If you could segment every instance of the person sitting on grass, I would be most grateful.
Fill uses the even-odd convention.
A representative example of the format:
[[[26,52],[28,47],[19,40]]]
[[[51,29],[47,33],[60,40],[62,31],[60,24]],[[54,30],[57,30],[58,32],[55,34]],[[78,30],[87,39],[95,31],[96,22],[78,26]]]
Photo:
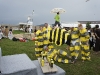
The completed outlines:
[[[3,38],[3,34],[0,26],[0,40]]]
[[[13,37],[12,28],[11,26],[9,30],[8,37],[11,41]]]

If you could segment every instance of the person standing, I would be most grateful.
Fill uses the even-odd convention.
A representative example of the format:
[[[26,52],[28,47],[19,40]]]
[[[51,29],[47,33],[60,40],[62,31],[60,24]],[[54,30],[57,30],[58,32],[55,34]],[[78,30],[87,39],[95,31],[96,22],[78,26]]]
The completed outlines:
[[[70,36],[71,34],[70,48],[69,46],[70,49],[72,62],[74,63],[77,59],[79,54],[80,46],[79,36],[79,32],[78,28],[72,27],[71,28]]]
[[[93,38],[92,34],[93,36],[93,32],[92,28],[90,28],[87,30],[90,36],[89,43],[90,46],[89,47],[90,51],[92,49],[93,45]]]
[[[35,25],[34,33],[36,33],[37,29]]]
[[[35,42],[35,55],[38,57],[42,56],[41,55],[41,51],[42,53],[44,43],[42,42],[44,42],[43,35],[43,26],[42,28],[40,25],[39,30],[37,30],[35,38],[36,39]]]
[[[57,13],[54,19],[55,19],[55,27],[56,25],[60,26],[60,16],[58,11]]]
[[[1,29],[4,36],[5,34],[5,27],[3,26],[1,26]]]
[[[95,28],[96,28],[95,31],[96,42],[95,45],[94,50],[96,53],[97,55],[100,50],[100,32],[99,25],[96,25]]]
[[[35,37],[36,35],[37,29],[35,25],[34,34]]]
[[[29,28],[29,32],[31,35],[32,31],[30,25]]]
[[[93,51],[97,53],[96,54],[98,53],[95,51],[95,46],[96,40],[95,31],[95,27],[91,29],[93,30],[91,35],[92,35],[93,47]]]
[[[52,30],[51,26],[49,25],[47,24],[49,23],[45,23],[43,28],[44,38],[48,38],[47,39],[49,38],[48,34],[50,30]]]
[[[85,27],[84,29],[82,25],[83,24],[78,24],[78,27],[80,35],[81,48],[81,50],[82,58],[80,58],[84,61],[83,62],[86,60],[90,60],[90,54],[89,45],[89,41],[90,37],[88,32]]]
[[[1,27],[0,28],[0,41],[3,37],[3,35]]]
[[[27,29],[29,27],[25,27],[25,32],[28,32]]]
[[[5,26],[5,37],[8,38],[8,33],[9,31],[8,26]]]

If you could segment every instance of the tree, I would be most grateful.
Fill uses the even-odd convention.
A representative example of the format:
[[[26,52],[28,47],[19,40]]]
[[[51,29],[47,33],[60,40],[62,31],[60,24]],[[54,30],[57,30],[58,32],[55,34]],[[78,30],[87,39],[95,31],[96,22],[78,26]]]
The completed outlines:
[[[86,28],[89,29],[91,28],[91,24],[90,26],[91,22],[87,22],[86,24]]]

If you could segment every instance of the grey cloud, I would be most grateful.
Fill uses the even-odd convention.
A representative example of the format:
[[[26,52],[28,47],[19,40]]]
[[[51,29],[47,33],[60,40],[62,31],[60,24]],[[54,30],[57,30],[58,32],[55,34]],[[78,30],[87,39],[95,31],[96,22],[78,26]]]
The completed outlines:
[[[61,21],[68,22],[74,22],[80,20],[100,20],[99,16],[100,12],[99,6],[100,0],[91,0],[87,2],[84,2],[87,0],[0,0],[0,23],[2,22],[10,24],[18,24],[20,22],[25,22],[27,21],[27,17],[30,16],[32,16],[34,23],[35,25],[47,22],[50,23],[54,23],[54,18],[55,14],[51,14],[50,11],[51,10],[54,8],[58,7],[63,8],[67,11],[65,12],[67,13],[61,14]],[[34,12],[33,17],[32,15],[32,11],[34,10]]]

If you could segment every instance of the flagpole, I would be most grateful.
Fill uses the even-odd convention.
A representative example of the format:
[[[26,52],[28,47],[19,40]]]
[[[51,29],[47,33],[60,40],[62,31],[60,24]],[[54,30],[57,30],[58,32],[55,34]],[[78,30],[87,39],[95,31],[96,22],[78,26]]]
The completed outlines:
[[[32,21],[33,23],[33,18],[34,10],[32,12]]]

